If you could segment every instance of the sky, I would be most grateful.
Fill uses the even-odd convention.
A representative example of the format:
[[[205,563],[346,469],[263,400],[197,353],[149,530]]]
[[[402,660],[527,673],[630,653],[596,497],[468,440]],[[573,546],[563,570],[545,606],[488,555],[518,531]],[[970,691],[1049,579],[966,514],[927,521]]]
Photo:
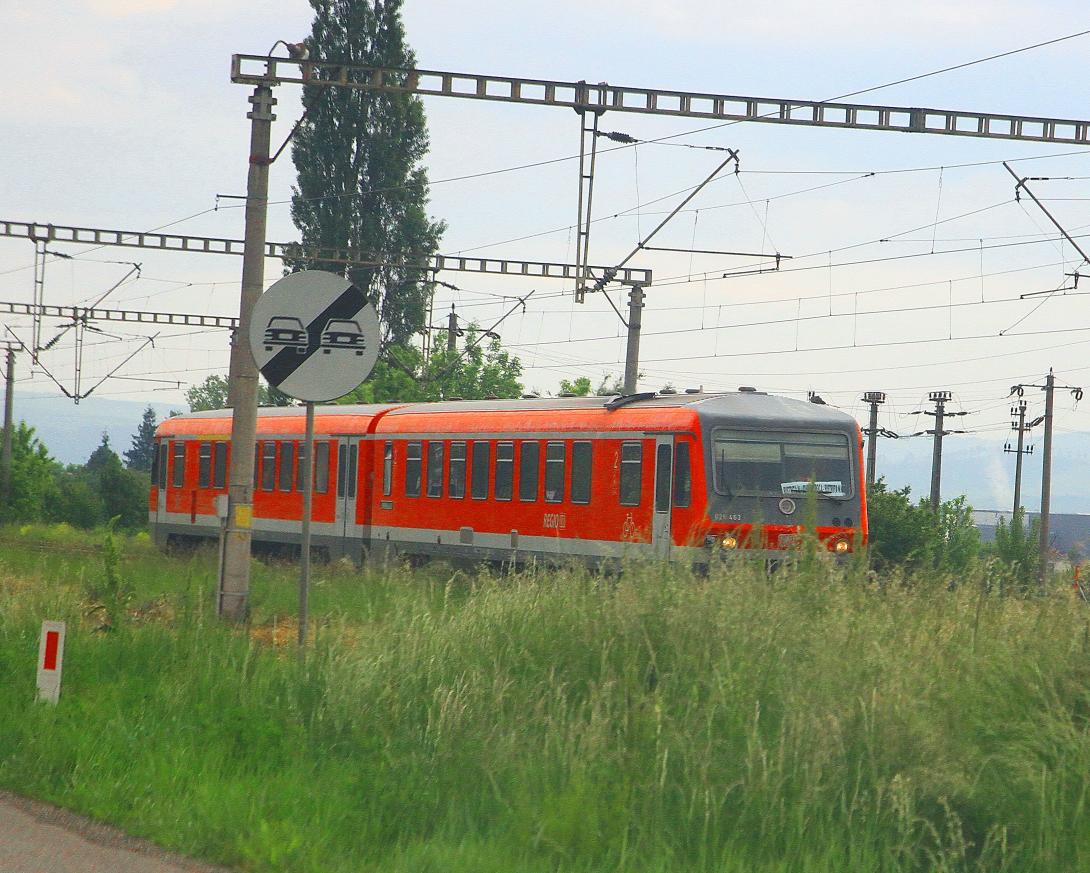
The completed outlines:
[[[960,427],[1001,443],[1010,434],[1007,393],[1015,382],[1040,382],[1051,366],[1064,386],[1090,384],[1090,321],[1080,291],[1021,298],[1065,286],[1082,259],[1031,202],[1016,202],[1005,159],[1023,175],[1049,178],[1028,184],[1076,239],[1090,227],[1090,149],[945,136],[739,124],[606,113],[601,128],[668,142],[602,151],[598,163],[590,260],[614,264],[722,159],[722,153],[686,145],[738,148],[741,168],[710,183],[655,239],[659,246],[687,249],[781,253],[781,271],[753,274],[754,258],[646,251],[631,263],[655,270],[643,318],[640,386],[732,390],[741,384],[802,398],[810,391],[862,417],[862,391],[886,391],[881,424],[903,435],[923,430],[928,391],[951,390]],[[308,34],[312,11],[306,3],[270,0],[257,6],[237,0],[91,0],[47,5],[5,3],[6,83],[0,98],[0,219],[241,238],[243,218],[236,199],[246,184],[248,88],[228,79],[232,53],[264,54],[279,38],[294,42]],[[407,0],[404,22],[420,68],[779,98],[824,100],[1090,28],[1082,4],[1044,0],[1032,8],[1001,0],[752,3],[642,0],[519,4],[467,0],[454,4]],[[428,97],[430,212],[448,223],[441,252],[552,261],[573,260],[579,121],[571,110]],[[586,375],[597,381],[623,373],[624,328],[600,294],[576,305],[565,283],[449,272],[435,300],[437,323],[453,303],[460,317],[489,326],[520,296],[535,291],[527,306],[497,327],[504,344],[523,360],[526,388],[555,393],[560,379]],[[140,262],[141,274],[113,290],[102,305],[161,311],[237,315],[240,258],[56,245],[71,257],[46,264],[45,302],[62,306],[96,299]],[[869,93],[857,99],[874,103],[1073,118],[1090,117],[1090,83],[1084,73],[1090,35]],[[228,367],[225,332],[166,329],[95,390],[101,396],[180,405],[184,388]],[[150,333],[104,322],[85,345],[83,390],[124,362]],[[30,302],[33,292],[33,245],[0,237],[0,301]],[[269,240],[295,239],[288,206],[295,172],[287,154],[271,168]],[[1090,431],[1090,406],[1062,393],[1057,401],[1057,431]],[[300,111],[297,90],[278,87],[274,143],[283,141]],[[70,390],[75,353],[66,334],[42,362]],[[19,391],[60,393],[45,374],[19,362]],[[5,324],[26,337],[27,319],[4,315]],[[1031,417],[1042,411],[1040,391],[1029,390]],[[280,262],[266,261],[267,285],[280,275]]]

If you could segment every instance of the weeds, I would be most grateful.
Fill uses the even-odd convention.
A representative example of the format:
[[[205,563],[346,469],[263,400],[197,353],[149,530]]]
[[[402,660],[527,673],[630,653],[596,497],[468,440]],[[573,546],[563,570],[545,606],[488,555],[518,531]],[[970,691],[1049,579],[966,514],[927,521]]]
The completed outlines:
[[[102,817],[172,847],[251,870],[332,871],[798,871],[1043,872],[1090,869],[1090,836],[1084,799],[1090,792],[1090,674],[1086,607],[1062,589],[1030,599],[999,596],[981,565],[955,586],[936,576],[873,576],[860,561],[837,566],[813,554],[769,577],[751,563],[726,561],[700,576],[683,567],[636,562],[605,579],[577,567],[465,574],[437,565],[364,574],[336,566],[316,568],[316,650],[302,668],[274,629],[293,618],[294,569],[254,565],[254,630],[227,628],[211,616],[212,555],[167,559],[129,540],[112,561],[117,580],[131,579],[135,603],[166,598],[162,619],[130,623],[125,633],[95,634],[92,622],[71,621],[62,705],[48,712],[32,705],[36,625],[43,617],[63,617],[70,588],[56,581],[57,550],[30,560],[0,540],[0,669],[14,680],[0,686],[0,784]],[[104,558],[77,554],[67,566],[90,577]]]

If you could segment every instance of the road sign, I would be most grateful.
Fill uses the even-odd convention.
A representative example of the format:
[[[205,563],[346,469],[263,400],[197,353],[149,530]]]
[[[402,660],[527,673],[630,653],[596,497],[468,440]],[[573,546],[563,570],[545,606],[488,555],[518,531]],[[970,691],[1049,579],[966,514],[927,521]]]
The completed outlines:
[[[251,351],[260,371],[270,385],[299,400],[314,402],[335,399],[353,390],[370,374],[379,354],[380,330],[377,312],[361,290],[344,277],[325,271],[302,271],[288,275],[271,286],[259,299],[253,308],[250,330]]]
[[[66,626],[63,621],[42,621],[42,629],[39,648],[37,678],[38,699],[56,704],[59,698],[63,660],[65,632]]]

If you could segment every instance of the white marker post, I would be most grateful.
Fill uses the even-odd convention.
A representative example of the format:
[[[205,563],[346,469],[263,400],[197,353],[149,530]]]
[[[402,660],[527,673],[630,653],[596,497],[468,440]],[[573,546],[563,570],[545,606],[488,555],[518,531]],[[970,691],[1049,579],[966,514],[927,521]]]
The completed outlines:
[[[43,621],[39,650],[37,678],[38,699],[54,704],[58,702],[60,693],[66,625],[60,621]]]

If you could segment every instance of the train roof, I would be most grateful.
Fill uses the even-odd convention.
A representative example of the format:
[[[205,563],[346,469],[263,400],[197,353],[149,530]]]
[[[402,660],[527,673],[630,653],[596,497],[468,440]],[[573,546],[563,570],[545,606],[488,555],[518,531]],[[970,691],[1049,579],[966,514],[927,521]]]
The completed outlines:
[[[316,408],[316,417],[354,418],[371,419],[383,412],[396,430],[394,419],[401,417],[443,414],[457,415],[491,413],[582,412],[597,416],[625,410],[651,412],[656,410],[683,409],[696,414],[706,425],[729,425],[733,420],[773,428],[803,426],[836,429],[857,427],[855,419],[843,411],[830,406],[753,391],[741,391],[729,393],[641,394],[624,396],[554,397],[507,400],[451,400],[429,403],[346,405],[324,405]],[[211,419],[230,419],[232,410],[226,409],[183,414],[160,424],[160,433],[171,433],[173,423]],[[258,419],[302,418],[304,410],[298,406],[261,408]]]

